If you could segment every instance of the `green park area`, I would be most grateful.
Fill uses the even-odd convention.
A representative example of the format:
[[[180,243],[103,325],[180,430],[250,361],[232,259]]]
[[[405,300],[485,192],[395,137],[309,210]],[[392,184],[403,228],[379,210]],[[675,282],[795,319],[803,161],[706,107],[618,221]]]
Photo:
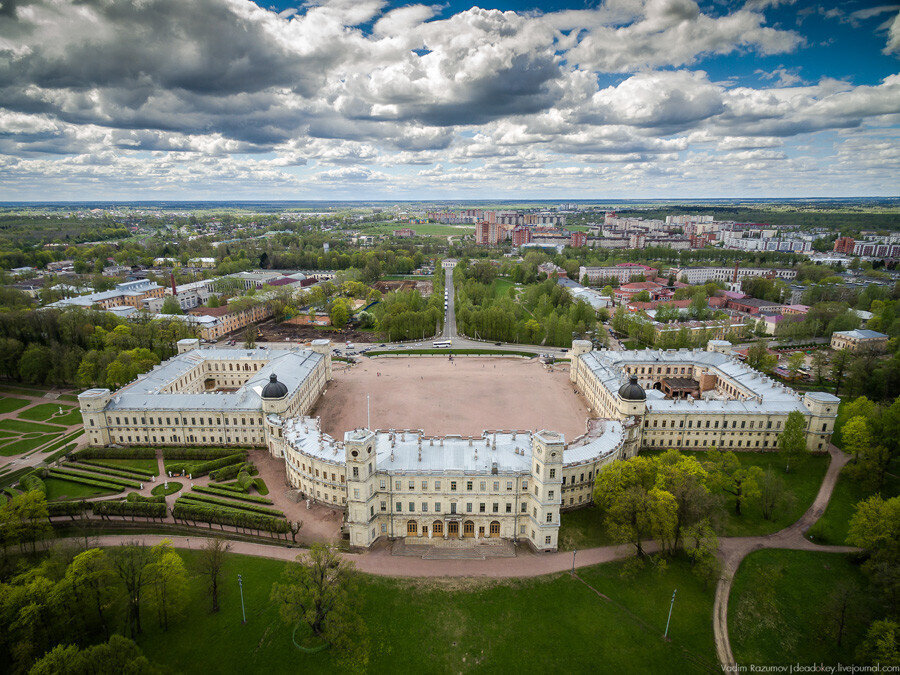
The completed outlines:
[[[612,563],[579,570],[581,581],[566,573],[524,580],[399,580],[361,575],[354,599],[364,623],[369,672],[507,672],[512,662],[525,672],[549,672],[565,658],[567,672],[638,672],[683,673],[716,669],[711,622],[713,590],[692,574],[689,565],[676,559],[660,569],[650,564],[635,571],[627,563]],[[225,567],[220,613],[210,614],[202,577],[190,576],[191,601],[179,623],[164,633],[152,621],[138,643],[149,659],[174,671],[187,672],[196,663],[197,645],[217,645],[205,651],[205,670],[217,673],[249,673],[265,663],[268,672],[337,672],[343,668],[330,649],[313,655],[299,651],[292,642],[293,626],[285,625],[270,597],[272,583],[280,578],[284,562],[229,554]],[[674,588],[679,588],[670,631],[671,643],[662,639],[671,596]],[[237,574],[241,574],[248,623],[242,626]],[[191,570],[198,554],[180,551]]]
[[[734,657],[739,664],[829,663],[857,663],[855,651],[871,621],[871,600],[866,591],[867,580],[849,555],[787,550],[764,550],[752,553],[741,563],[734,581],[729,603],[730,640]]]
[[[28,408],[18,413],[17,417],[23,419],[41,422],[49,422],[68,426],[81,423],[81,415],[77,408],[69,405],[57,403],[41,403]]]
[[[0,414],[12,412],[29,404],[31,402],[24,399],[6,396],[0,398]]]
[[[68,500],[88,498],[96,497],[115,494],[116,490],[110,490],[91,485],[78,483],[58,478],[48,478],[43,481],[46,488],[46,495],[47,501]]]

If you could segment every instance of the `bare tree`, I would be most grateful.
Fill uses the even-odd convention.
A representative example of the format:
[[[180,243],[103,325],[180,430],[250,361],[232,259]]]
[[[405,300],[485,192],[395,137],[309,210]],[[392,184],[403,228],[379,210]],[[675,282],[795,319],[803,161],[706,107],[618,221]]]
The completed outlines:
[[[220,537],[209,539],[201,549],[198,563],[201,574],[207,578],[207,587],[212,603],[211,612],[219,612],[219,587],[223,568],[227,554],[231,548],[231,544]]]
[[[125,588],[129,633],[132,638],[140,634],[142,630],[140,613],[142,596],[145,587],[152,582],[149,565],[153,562],[153,555],[150,548],[141,542],[134,541],[121,545],[112,551],[111,562],[113,570]]]

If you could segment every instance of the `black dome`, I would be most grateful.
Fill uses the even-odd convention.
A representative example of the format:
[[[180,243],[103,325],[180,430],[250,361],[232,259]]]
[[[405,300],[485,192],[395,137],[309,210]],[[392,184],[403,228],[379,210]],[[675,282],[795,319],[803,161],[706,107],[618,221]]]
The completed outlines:
[[[619,390],[619,395],[623,400],[636,401],[646,400],[646,395],[644,389],[639,385],[637,376],[632,375],[629,382],[623,385]]]
[[[287,395],[288,391],[286,385],[278,381],[275,373],[270,374],[270,382],[263,387],[261,395],[263,399],[278,399]]]

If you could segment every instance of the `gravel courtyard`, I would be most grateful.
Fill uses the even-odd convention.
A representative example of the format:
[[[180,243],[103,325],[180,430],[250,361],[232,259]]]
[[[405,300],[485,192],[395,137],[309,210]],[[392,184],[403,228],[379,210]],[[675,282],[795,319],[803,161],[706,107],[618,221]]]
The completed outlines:
[[[367,358],[351,368],[335,368],[334,378],[312,414],[321,417],[323,430],[338,440],[342,440],[345,431],[366,425],[366,395],[369,395],[372,426],[379,429],[422,429],[428,434],[480,435],[485,429],[530,430],[545,428],[564,433],[568,442],[584,433],[588,410],[582,397],[576,393],[568,378],[568,364],[553,366],[551,371],[537,361],[508,358],[477,358],[455,357],[452,362],[445,358],[404,358]]]

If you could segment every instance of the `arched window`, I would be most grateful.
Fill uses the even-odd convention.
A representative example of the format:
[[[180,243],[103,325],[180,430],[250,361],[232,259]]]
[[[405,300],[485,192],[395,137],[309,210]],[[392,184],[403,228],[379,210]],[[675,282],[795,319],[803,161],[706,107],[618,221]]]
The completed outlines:
[[[434,535],[443,535],[443,522],[439,520],[435,520],[432,525],[432,531]]]
[[[464,522],[464,536],[469,537],[474,536],[475,526],[473,521],[468,520]]]
[[[407,536],[413,536],[417,535],[417,522],[413,520],[409,520],[407,524]]]
[[[490,536],[499,536],[500,532],[500,523],[497,521],[492,521],[490,524]]]

